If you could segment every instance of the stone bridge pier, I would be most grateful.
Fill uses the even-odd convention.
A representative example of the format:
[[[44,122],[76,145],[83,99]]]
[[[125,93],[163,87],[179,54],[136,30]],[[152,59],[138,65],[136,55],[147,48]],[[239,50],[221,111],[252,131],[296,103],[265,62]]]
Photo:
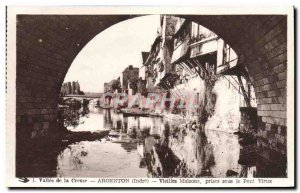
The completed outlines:
[[[83,47],[94,37],[102,31],[115,24],[133,17],[128,15],[55,15],[17,15],[17,61],[16,98],[17,111],[16,118],[17,145],[29,140],[46,137],[56,133],[58,129],[57,116],[58,97],[63,80],[73,60]],[[213,15],[182,15],[180,16],[203,25],[214,32],[227,42],[236,52],[248,70],[254,88],[258,106],[258,147],[269,147],[270,151],[262,152],[263,157],[271,158],[274,152],[286,154],[287,116],[287,107],[286,103],[287,93],[287,15],[227,15],[223,16]]]

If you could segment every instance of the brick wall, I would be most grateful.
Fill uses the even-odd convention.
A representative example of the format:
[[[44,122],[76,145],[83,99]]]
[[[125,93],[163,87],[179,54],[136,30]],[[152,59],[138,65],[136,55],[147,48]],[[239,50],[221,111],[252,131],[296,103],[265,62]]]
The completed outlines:
[[[60,87],[69,67],[73,60],[85,44],[101,31],[118,22],[129,18],[130,16],[49,16],[29,16],[19,15],[17,19],[17,78],[16,82],[17,90],[17,135],[25,139],[46,135],[56,127],[57,104]],[[262,146],[267,146],[277,152],[286,153],[286,104],[287,48],[287,17],[283,15],[265,15],[253,16],[249,15],[219,16],[209,16],[183,16],[210,29],[225,40],[237,53],[248,70],[254,87],[258,105],[258,134],[261,140],[258,144]],[[270,157],[271,153],[262,153],[266,157]]]

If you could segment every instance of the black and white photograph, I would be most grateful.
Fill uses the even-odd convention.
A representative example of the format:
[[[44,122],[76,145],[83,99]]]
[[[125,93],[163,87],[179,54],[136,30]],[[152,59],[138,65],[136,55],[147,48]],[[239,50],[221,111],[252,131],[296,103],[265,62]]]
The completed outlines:
[[[294,150],[295,146],[294,127],[294,7],[278,8],[199,8],[85,7],[13,7],[7,6],[7,142],[8,178],[10,187],[227,187],[294,187]]]

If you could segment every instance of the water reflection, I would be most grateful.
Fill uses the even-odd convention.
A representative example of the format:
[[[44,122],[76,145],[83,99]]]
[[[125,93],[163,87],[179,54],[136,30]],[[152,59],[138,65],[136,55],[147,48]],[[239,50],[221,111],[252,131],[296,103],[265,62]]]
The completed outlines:
[[[101,141],[87,142],[87,141],[78,143],[71,145],[61,153],[58,157],[57,177],[62,177],[122,177],[126,178],[131,177],[146,177],[146,171],[139,167],[139,163],[140,157],[133,151],[127,151],[126,148],[130,148],[133,146],[128,146],[124,148],[124,146],[120,146],[120,144],[110,142],[110,141],[103,140]]]
[[[70,129],[71,128],[75,128],[80,125],[81,125],[85,122],[85,118],[89,118],[89,113],[90,111],[88,106],[86,105],[81,105],[81,103],[80,102],[75,100],[76,101],[69,102],[66,109],[66,107],[59,111],[59,116],[62,120],[63,118],[64,126]]]
[[[61,177],[256,177],[256,158],[253,144],[241,146],[237,135],[227,133],[222,131],[204,130],[188,127],[184,121],[180,120],[173,121],[156,117],[126,117],[111,110],[103,110],[90,106],[89,112],[88,116],[80,116],[79,125],[67,127],[73,131],[93,131],[110,130],[109,135],[104,139],[91,142],[84,141],[71,145],[63,151],[58,157],[57,175]]]

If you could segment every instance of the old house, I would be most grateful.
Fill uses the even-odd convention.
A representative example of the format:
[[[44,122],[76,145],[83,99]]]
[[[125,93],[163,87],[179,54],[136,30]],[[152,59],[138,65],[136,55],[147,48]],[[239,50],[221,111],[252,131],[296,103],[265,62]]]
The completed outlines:
[[[131,65],[130,65],[121,73],[120,80],[122,91],[124,93],[128,94],[130,89],[129,87],[130,83],[135,81],[138,80],[139,76],[139,68],[135,67],[134,67]]]

